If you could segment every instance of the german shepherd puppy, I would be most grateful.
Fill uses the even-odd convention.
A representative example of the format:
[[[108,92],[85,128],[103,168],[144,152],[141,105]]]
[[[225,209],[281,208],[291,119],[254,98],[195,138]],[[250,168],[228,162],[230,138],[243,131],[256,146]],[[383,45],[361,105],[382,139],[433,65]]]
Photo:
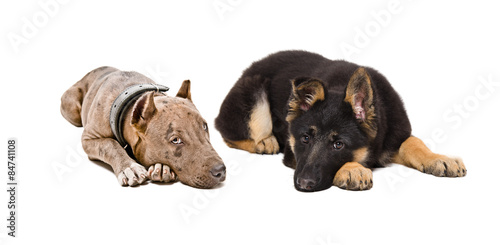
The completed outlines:
[[[295,169],[294,178],[295,188],[300,191],[317,191],[326,189],[333,185],[350,190],[367,190],[373,186],[371,168],[382,167],[391,162],[401,164],[436,176],[461,177],[466,175],[466,169],[461,159],[432,153],[421,140],[411,135],[411,126],[401,98],[383,75],[374,69],[339,60],[334,61],[327,59],[320,55],[303,51],[282,51],[255,62],[245,71],[224,100],[214,124],[228,146],[254,153],[267,154],[284,153],[284,165]]]

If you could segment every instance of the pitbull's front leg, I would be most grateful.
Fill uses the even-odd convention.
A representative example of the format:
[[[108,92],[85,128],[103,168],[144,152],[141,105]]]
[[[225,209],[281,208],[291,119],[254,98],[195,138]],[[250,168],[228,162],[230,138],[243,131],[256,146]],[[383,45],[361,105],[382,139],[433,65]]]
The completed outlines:
[[[168,165],[157,163],[158,164],[151,165],[148,169],[147,173],[147,177],[153,181],[163,182],[167,183],[168,182],[172,182],[177,180],[177,175],[171,169]]]
[[[95,139],[82,139],[82,145],[90,160],[99,160],[108,164],[112,167],[114,172],[118,179],[119,183],[123,186],[135,186],[141,184],[147,180],[146,176],[147,172],[144,166],[141,165],[129,157],[127,153],[115,139],[109,138],[99,138]]]

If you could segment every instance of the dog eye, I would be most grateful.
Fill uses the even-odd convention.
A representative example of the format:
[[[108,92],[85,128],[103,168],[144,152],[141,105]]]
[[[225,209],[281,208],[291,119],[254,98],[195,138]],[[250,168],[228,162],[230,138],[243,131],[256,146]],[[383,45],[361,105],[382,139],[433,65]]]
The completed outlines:
[[[311,138],[307,135],[303,135],[301,139],[302,143],[307,144],[309,143],[310,139]]]
[[[343,148],[344,147],[344,143],[340,141],[335,141],[333,145],[334,149],[339,150]]]
[[[183,141],[178,137],[176,137],[172,139],[171,142],[172,143],[177,145],[182,144],[183,144]]]
[[[208,127],[206,123],[204,123],[202,127],[204,129],[202,130],[208,131]]]

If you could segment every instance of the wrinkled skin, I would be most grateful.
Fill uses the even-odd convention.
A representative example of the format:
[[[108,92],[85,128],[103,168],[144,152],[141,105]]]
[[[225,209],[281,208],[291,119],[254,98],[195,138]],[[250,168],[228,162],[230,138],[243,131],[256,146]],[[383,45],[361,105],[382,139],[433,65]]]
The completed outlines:
[[[147,168],[160,169],[154,165],[160,163],[166,165],[171,169],[166,172],[173,172],[178,179],[183,183],[194,187],[203,188],[210,188],[215,186],[225,179],[225,173],[221,173],[220,177],[213,176],[212,169],[224,164],[211,145],[209,137],[209,130],[206,122],[199,113],[192,102],[188,99],[176,97],[158,96],[153,98],[157,113],[149,122],[148,129],[140,136],[141,140],[137,144],[136,148],[138,160]],[[154,145],[160,145],[164,147],[161,150],[157,149]],[[132,132],[138,132],[135,128],[131,127]]]

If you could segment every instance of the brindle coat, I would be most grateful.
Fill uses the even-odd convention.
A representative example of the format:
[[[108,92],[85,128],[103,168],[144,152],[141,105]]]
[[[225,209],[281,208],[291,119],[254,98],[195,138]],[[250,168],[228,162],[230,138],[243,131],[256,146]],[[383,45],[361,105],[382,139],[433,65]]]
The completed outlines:
[[[61,113],[69,122],[78,127],[84,127],[82,138],[82,145],[91,160],[100,160],[110,165],[118,179],[119,183],[124,186],[134,186],[144,183],[148,178],[154,181],[167,182],[178,180],[185,184],[200,188],[211,188],[217,185],[225,179],[225,167],[221,159],[210,143],[208,127],[206,122],[191,101],[190,86],[190,80],[184,81],[175,98],[161,93],[151,92],[145,93],[135,101],[126,113],[125,120],[123,124],[123,134],[133,153],[132,158],[115,138],[110,127],[109,118],[111,107],[116,97],[126,88],[137,84],[154,83],[152,80],[136,72],[126,72],[110,67],[101,67],[90,72],[65,92],[61,99]]]

